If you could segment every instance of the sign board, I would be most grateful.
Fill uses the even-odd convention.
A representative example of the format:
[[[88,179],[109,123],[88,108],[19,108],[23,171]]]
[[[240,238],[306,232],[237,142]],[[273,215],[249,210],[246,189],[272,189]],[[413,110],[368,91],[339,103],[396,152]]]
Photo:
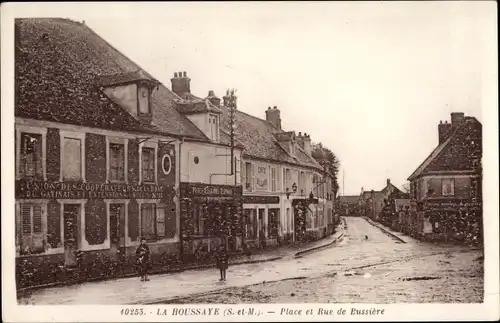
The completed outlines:
[[[279,204],[280,200],[279,196],[243,196],[243,203],[248,204]]]
[[[20,180],[16,182],[16,189],[15,196],[19,199],[162,199],[168,194],[175,194],[173,188],[152,184],[144,184],[140,185],[134,184],[110,183],[100,183],[80,182],[76,183],[66,182],[52,182],[24,181]],[[170,189],[168,193],[166,189]]]
[[[242,192],[242,186],[220,185],[216,185],[196,183],[180,183],[181,191],[181,197],[232,197],[241,196]]]
[[[254,174],[255,180],[255,190],[258,191],[268,191],[269,178],[268,169],[266,166],[262,166],[256,163],[255,168]]]

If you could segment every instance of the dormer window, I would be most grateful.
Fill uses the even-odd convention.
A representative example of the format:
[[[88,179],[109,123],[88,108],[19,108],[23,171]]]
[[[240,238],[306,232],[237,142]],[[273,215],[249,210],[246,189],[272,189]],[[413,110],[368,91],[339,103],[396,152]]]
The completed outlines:
[[[138,110],[139,114],[150,114],[149,96],[150,94],[149,90],[146,86],[142,85],[141,84],[138,88]]]
[[[217,115],[213,114],[209,114],[209,121],[210,135],[210,139],[213,141],[219,141],[219,119]]]

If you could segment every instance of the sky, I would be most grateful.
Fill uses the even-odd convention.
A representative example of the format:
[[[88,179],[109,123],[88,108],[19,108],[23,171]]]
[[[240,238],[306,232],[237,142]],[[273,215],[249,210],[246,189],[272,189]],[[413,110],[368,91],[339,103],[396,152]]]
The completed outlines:
[[[266,107],[277,106],[281,111],[282,126],[286,131],[307,132],[314,142],[321,142],[333,151],[340,161],[339,184],[343,195],[357,195],[362,190],[382,190],[388,177],[395,186],[401,187],[409,176],[438,144],[437,126],[440,120],[450,120],[450,112],[463,112],[482,121],[482,101],[491,66],[487,64],[496,45],[489,37],[496,26],[495,8],[488,2],[446,2],[298,2],[254,3],[250,2],[178,3],[77,4],[30,4],[25,16],[60,17],[83,21],[115,47],[170,88],[170,79],[176,71],[186,71],[191,80],[191,91],[198,96],[206,96],[211,89],[221,97],[229,87],[237,89],[238,109],[264,119]]]

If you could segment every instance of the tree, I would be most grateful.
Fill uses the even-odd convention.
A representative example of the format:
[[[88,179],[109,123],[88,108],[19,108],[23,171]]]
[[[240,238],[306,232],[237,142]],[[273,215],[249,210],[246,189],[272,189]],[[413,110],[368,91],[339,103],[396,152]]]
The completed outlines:
[[[409,194],[410,192],[410,184],[408,183],[406,183],[402,185],[401,189],[403,193]]]
[[[338,177],[337,177],[339,169],[340,163],[338,159],[334,153],[330,149],[326,147],[320,142],[318,143],[312,143],[312,156],[319,164],[323,166],[326,171],[333,176],[333,185],[332,189],[337,192],[339,187],[338,182]]]

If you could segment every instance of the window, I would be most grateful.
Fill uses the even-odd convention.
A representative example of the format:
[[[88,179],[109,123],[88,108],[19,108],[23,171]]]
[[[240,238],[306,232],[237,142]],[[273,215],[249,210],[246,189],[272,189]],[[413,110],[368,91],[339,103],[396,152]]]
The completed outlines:
[[[139,113],[142,114],[146,114],[150,113],[149,102],[149,92],[147,88],[145,87],[139,87],[138,90],[138,97]]]
[[[254,209],[244,209],[244,225],[245,223],[244,229],[245,239],[249,240],[253,240],[257,238],[257,225],[256,210]]]
[[[272,192],[276,192],[277,190],[277,170],[274,166],[272,169],[271,167],[271,190]]]
[[[218,117],[215,115],[209,115],[210,136],[211,140],[218,141],[219,134],[218,127]]]
[[[197,207],[193,207],[192,212],[193,212],[192,217],[194,221],[194,234],[197,235],[208,236],[208,229],[206,225],[205,226],[207,219],[205,209],[202,205],[198,205]]]
[[[250,162],[246,162],[245,165],[245,189],[248,191],[252,191],[253,186],[252,184],[253,174],[252,165]]]
[[[119,243],[120,237],[120,227],[124,225],[123,220],[124,222],[125,216],[125,204],[115,203],[109,205],[110,219],[110,235],[111,243]]]
[[[453,196],[454,194],[454,179],[442,179],[442,195],[445,196]]]
[[[142,181],[145,182],[155,182],[155,149],[153,148],[142,148]]]
[[[156,218],[156,204],[152,203],[145,203],[141,205],[141,237],[145,237],[147,241],[157,241]]]
[[[20,255],[41,253],[45,252],[46,244],[46,238],[44,220],[44,212],[42,205],[36,204],[22,203],[19,207],[20,211],[18,216],[20,220],[16,221],[19,227],[17,231],[18,235],[17,240]]]
[[[286,168],[288,169],[284,169],[284,186],[286,191],[291,191],[291,173],[290,169]]]
[[[81,139],[75,138],[71,138],[65,137],[63,141],[64,144],[63,149],[62,162],[63,180],[83,180],[82,153],[82,144]]]
[[[109,152],[110,160],[109,166],[110,168],[110,177],[109,177],[111,181],[125,181],[125,145],[121,144],[110,143],[109,147],[110,153]]]
[[[42,135],[40,134],[21,133],[20,166],[19,172],[22,177],[43,177],[42,162]]]

